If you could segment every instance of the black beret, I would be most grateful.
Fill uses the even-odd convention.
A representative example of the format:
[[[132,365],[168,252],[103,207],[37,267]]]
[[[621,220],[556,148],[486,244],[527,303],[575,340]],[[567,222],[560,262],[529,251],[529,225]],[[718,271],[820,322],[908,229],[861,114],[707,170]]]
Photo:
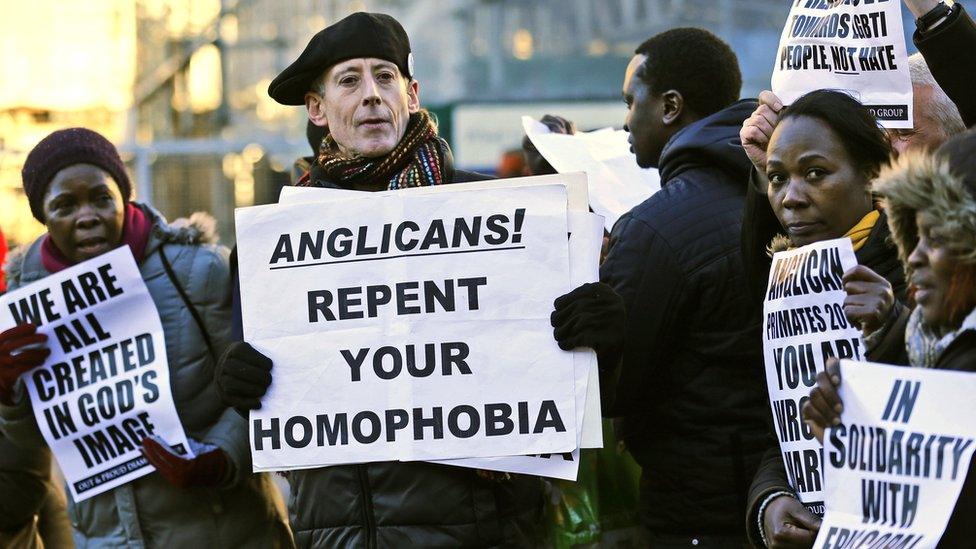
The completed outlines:
[[[306,92],[311,91],[312,83],[332,66],[346,60],[360,58],[375,58],[387,60],[395,64],[403,76],[409,79],[412,75],[411,49],[406,32],[397,20],[387,14],[358,12],[350,15],[314,35],[298,59],[282,71],[270,84],[268,93],[276,101],[285,105],[303,105]]]

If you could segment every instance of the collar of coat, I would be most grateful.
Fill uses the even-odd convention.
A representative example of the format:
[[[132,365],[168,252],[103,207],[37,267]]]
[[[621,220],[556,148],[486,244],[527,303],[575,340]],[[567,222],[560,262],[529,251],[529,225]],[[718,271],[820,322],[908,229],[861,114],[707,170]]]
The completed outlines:
[[[150,206],[134,202],[136,206],[140,207],[152,222],[152,231],[146,249],[146,258],[154,253],[164,244],[201,245],[218,243],[219,238],[216,227],[216,220],[209,214],[202,212],[193,213],[189,217],[176,219],[170,224],[162,214]],[[23,245],[11,251],[4,265],[4,271],[8,281],[21,280],[33,281],[42,278],[48,274],[43,267],[40,257],[41,243],[46,235],[43,235],[32,243]]]

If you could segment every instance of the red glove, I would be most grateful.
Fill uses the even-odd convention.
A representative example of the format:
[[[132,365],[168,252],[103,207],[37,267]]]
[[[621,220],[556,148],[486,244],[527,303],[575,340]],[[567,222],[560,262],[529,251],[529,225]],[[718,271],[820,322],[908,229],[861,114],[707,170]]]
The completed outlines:
[[[48,339],[48,335],[36,333],[37,327],[33,324],[22,324],[0,333],[0,402],[7,405],[12,405],[14,386],[17,380],[22,374],[43,364],[51,352],[48,347],[26,349],[13,354],[17,350],[29,345],[45,344]]]
[[[196,457],[188,459],[180,456],[170,446],[162,444],[151,438],[145,438],[142,442],[142,452],[147,459],[165,479],[178,488],[201,487],[213,487],[219,485],[227,474],[230,464],[229,459],[225,452],[218,448],[199,453]]]

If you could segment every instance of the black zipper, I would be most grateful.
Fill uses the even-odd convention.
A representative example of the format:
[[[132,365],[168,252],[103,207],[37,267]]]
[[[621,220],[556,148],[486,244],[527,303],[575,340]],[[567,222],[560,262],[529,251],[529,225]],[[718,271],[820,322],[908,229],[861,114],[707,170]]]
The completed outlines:
[[[376,527],[371,492],[366,465],[360,464],[356,465],[361,487],[365,534],[366,548],[369,549],[377,547],[376,534]]]

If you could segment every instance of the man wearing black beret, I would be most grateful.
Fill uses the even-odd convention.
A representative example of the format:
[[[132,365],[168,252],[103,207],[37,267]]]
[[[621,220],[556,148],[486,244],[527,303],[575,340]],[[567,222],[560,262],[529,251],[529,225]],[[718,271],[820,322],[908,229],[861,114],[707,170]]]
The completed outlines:
[[[419,105],[419,85],[413,78],[413,58],[405,31],[395,19],[385,14],[355,13],[317,33],[296,61],[286,68],[270,85],[268,94],[282,105],[305,105],[311,123],[326,130],[314,164],[298,185],[372,191],[470,181],[487,177],[454,169],[450,148],[439,136],[430,115]],[[421,462],[383,462],[292,471],[287,474],[291,490],[289,508],[291,525],[298,547],[451,547],[536,546],[542,503],[541,481],[537,477],[501,475]],[[272,362],[241,339],[239,294],[235,296],[235,343],[225,353],[217,366],[216,383],[223,402],[243,412],[260,407],[260,400],[271,383]]]

